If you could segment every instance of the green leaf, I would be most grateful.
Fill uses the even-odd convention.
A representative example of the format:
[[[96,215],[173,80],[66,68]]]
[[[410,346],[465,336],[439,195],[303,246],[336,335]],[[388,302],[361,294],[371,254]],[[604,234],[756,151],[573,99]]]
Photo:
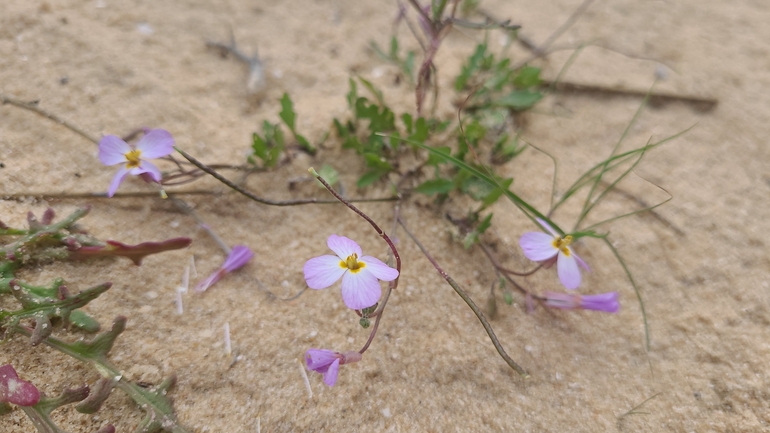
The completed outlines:
[[[70,295],[69,291],[63,286],[56,287],[58,294],[54,297],[36,295],[31,287],[17,280],[11,283],[12,293],[22,307],[19,311],[0,311],[0,325],[6,327],[17,324],[21,319],[28,318],[32,319],[37,323],[32,335],[32,344],[37,345],[49,335],[51,328],[49,319],[59,317],[66,323],[70,318],[71,313],[75,310],[84,306],[106,291],[111,287],[111,283],[104,283],[82,291],[75,295]]]
[[[537,91],[523,90],[515,90],[510,93],[494,101],[493,104],[499,106],[507,107],[514,110],[521,111],[530,108],[542,98],[543,94]]]
[[[479,201],[483,200],[498,187],[494,184],[490,184],[483,180],[472,176],[465,179],[460,186],[461,191],[475,200]]]
[[[391,59],[397,59],[398,57],[398,47],[399,49],[398,42],[396,36],[392,36],[390,43],[390,51],[389,55]]]
[[[415,192],[425,194],[427,195],[444,194],[448,193],[454,189],[454,181],[440,178],[436,178],[438,179],[429,180],[421,184],[412,190]]]
[[[97,333],[100,329],[100,325],[98,321],[90,316],[84,312],[80,310],[75,310],[71,312],[69,319],[71,324],[76,327],[86,332],[93,333]]]
[[[403,123],[406,129],[407,133],[411,135],[413,132],[413,120],[412,116],[408,113],[403,113],[401,117]]]
[[[372,171],[366,173],[358,180],[357,185],[358,188],[363,188],[370,185],[374,183],[384,176],[388,172],[386,172],[376,170]]]
[[[253,133],[253,142],[252,147],[254,155],[263,160],[264,162],[267,158],[267,153],[268,149],[267,144],[263,138],[256,133]]]
[[[428,151],[437,156],[442,158],[451,163],[459,168],[467,170],[472,175],[494,186],[499,186],[499,182],[494,178],[492,178],[483,172],[459,159],[455,158],[450,155],[446,155],[431,147],[421,143],[405,140],[414,145]],[[509,190],[505,190],[504,193],[531,221],[535,222],[535,218],[539,218],[545,221],[559,233],[563,234],[564,232],[560,227],[549,218],[536,209],[517,195]]]
[[[293,104],[288,94],[289,93],[284,93],[280,101],[282,109],[279,115],[280,117],[292,132],[295,130],[295,119],[296,115],[293,109]]]
[[[509,306],[513,304],[513,297],[511,292],[507,290],[503,293],[504,300],[507,305],[509,305]]]
[[[388,161],[376,154],[372,153],[365,153],[364,156],[365,162],[366,160],[367,167],[386,172],[392,170],[392,165]]]
[[[482,205],[481,210],[486,208],[495,202],[501,197],[503,193],[509,189],[513,182],[513,177],[508,179],[504,179],[499,182],[499,187],[494,189],[485,196],[482,200]]]
[[[335,185],[339,180],[339,173],[331,166],[325,163],[318,172],[319,176],[323,178],[329,185]],[[322,183],[318,182],[319,186],[323,187]]]
[[[524,89],[536,86],[539,86],[542,82],[540,75],[541,69],[536,67],[526,66],[521,68],[516,76],[513,81],[514,86],[521,89]]]
[[[415,81],[414,80],[414,73],[415,55],[414,51],[410,50],[407,54],[405,61],[404,59],[403,68],[405,73],[411,82]]]
[[[409,136],[409,139],[412,140],[423,143],[426,141],[429,135],[429,127],[427,122],[425,118],[421,117],[416,120],[414,127],[414,133]]]
[[[356,102],[355,109],[356,117],[360,119],[369,119],[369,125],[368,129],[373,133],[380,132],[389,132],[395,130],[395,115],[388,107],[384,106],[380,107],[371,103],[366,98],[360,97]]]
[[[305,137],[297,133],[296,128],[296,115],[293,108],[293,104],[287,92],[283,96],[280,101],[282,108],[281,112],[279,114],[280,117],[290,130],[294,136],[301,148],[312,154],[316,153],[316,150]],[[276,132],[280,130],[276,128]]]
[[[426,165],[438,166],[438,164],[446,162],[445,155],[449,155],[452,149],[448,146],[441,146],[433,148],[433,149],[440,154],[431,153],[426,161]]]
[[[462,91],[466,86],[472,75],[476,73],[481,65],[485,55],[487,47],[487,43],[482,43],[477,46],[473,54],[469,57],[468,62],[463,66],[460,74],[455,81],[455,89],[458,91]]]
[[[463,242],[465,248],[468,249],[474,244],[478,242],[479,236],[485,232],[491,225],[491,221],[493,214],[490,213],[482,221],[474,230],[467,234]]]
[[[358,98],[357,93],[357,86],[355,81],[351,78],[349,78],[349,82],[350,90],[346,95],[346,100],[347,98],[348,105],[351,110],[355,108],[355,105]]]
[[[382,92],[375,87],[371,82],[359,76],[357,77],[363,85],[368,89],[377,100],[380,106],[385,106],[385,104]]]
[[[481,124],[478,120],[474,118],[464,129],[464,135],[467,141],[475,146],[480,141],[486,136],[487,131],[486,127]]]
[[[519,138],[516,134],[512,139],[507,134],[503,134],[498,140],[493,148],[491,159],[496,164],[502,164],[509,161],[523,152],[526,147],[525,145],[519,145]]]

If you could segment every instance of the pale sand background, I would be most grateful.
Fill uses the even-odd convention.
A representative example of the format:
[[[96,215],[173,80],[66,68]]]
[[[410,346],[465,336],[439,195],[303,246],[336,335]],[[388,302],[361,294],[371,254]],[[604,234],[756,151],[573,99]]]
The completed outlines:
[[[770,230],[770,151],[766,145],[770,70],[770,8],[765,1],[598,1],[557,44],[575,44],[596,39],[618,51],[662,60],[672,68],[659,90],[718,98],[719,106],[707,113],[679,103],[648,110],[631,132],[627,146],[638,146],[697,124],[687,135],[649,154],[636,172],[675,195],[659,212],[685,234],[681,235],[649,216],[630,217],[609,227],[644,292],[651,326],[652,351],[644,353],[640,311],[627,280],[604,246],[588,240],[578,250],[593,267],[581,290],[589,294],[619,289],[624,307],[617,316],[585,312],[526,312],[519,297],[492,322],[510,354],[532,374],[522,381],[498,357],[477,321],[409,240],[399,233],[404,264],[401,287],[391,299],[379,337],[361,363],[343,368],[337,386],[329,390],[316,373],[309,376],[315,396],[308,402],[297,363],[308,346],[358,350],[366,336],[341,302],[338,288],[309,293],[290,304],[273,300],[255,287],[254,275],[283,297],[303,288],[301,265],[310,257],[326,253],[325,239],[331,232],[353,237],[370,253],[383,257],[386,250],[366,224],[341,206],[270,208],[231,194],[216,198],[187,197],[228,242],[249,244],[257,259],[203,296],[187,295],[185,315],[177,316],[171,300],[185,263],[194,253],[200,274],[207,274],[224,260],[218,248],[190,219],[156,198],[89,200],[94,208],[83,224],[100,237],[135,242],[187,235],[196,239],[190,249],[151,257],[139,268],[126,261],[51,265],[22,276],[38,283],[63,275],[74,289],[112,280],[116,286],[87,308],[106,325],[119,313],[129,316],[128,327],[110,358],[133,379],[154,382],[174,372],[180,381],[173,395],[180,420],[194,431],[253,432],[259,416],[263,431],[606,431],[747,432],[770,431],[770,324],[768,234]],[[5,0],[0,8],[0,91],[32,101],[96,134],[124,134],[139,126],[162,127],[174,133],[178,144],[208,163],[242,163],[252,134],[264,119],[277,120],[279,96],[287,90],[295,101],[300,132],[317,142],[335,116],[346,116],[345,92],[351,71],[373,78],[397,112],[414,109],[411,90],[394,82],[395,71],[366,50],[370,39],[386,45],[396,9],[394,2],[320,1],[31,1]],[[105,191],[115,170],[99,165],[94,144],[32,113],[0,106],[0,190],[4,194]],[[610,151],[638,105],[639,99],[562,95],[547,98],[528,119],[524,137],[560,156],[560,189]],[[494,276],[479,249],[466,252],[449,235],[453,230],[440,213],[463,211],[452,201],[442,210],[405,205],[403,214],[441,264],[482,303]],[[94,372],[77,362],[17,338],[3,345],[0,358],[50,394],[97,378]],[[274,199],[326,195],[310,183],[289,191],[287,180],[303,176],[307,167],[329,162],[339,170],[350,193],[363,168],[332,139],[315,159],[303,155],[273,174],[251,176],[248,188]],[[652,83],[657,64],[589,47],[566,76],[570,81],[644,90]],[[522,34],[540,43],[581,3],[575,0],[540,2],[485,1],[482,7],[523,26]],[[204,39],[227,41],[229,25],[246,53],[259,48],[271,81],[261,106],[245,93],[245,67],[204,47]],[[92,432],[109,421],[121,432],[131,431],[143,414],[117,391],[97,417],[80,415],[71,406],[54,414],[61,427],[73,432]],[[500,169],[516,177],[515,191],[545,207],[551,170],[548,160],[531,151]],[[508,202],[494,209],[502,259],[512,266],[526,266],[515,245],[519,234],[532,228]],[[463,29],[446,39],[437,60],[444,89],[483,34]],[[0,219],[21,226],[28,209],[41,212],[50,203],[62,216],[83,200],[43,201],[1,200]],[[242,360],[230,369],[222,345],[221,328],[227,320]],[[652,203],[666,196],[641,180],[631,180],[623,187]],[[0,420],[4,433],[33,431],[19,410]],[[369,204],[361,207],[385,226],[391,226],[391,204]],[[558,289],[556,276],[547,272],[527,282],[536,290]],[[616,195],[597,216],[633,209],[634,204]],[[566,51],[541,64],[552,78],[567,58]],[[453,117],[452,92],[445,90],[438,116]],[[639,415],[617,418],[655,393]],[[129,180],[120,191],[147,190],[141,182]],[[414,41],[402,27],[401,42],[415,49]],[[371,197],[388,194],[383,185],[366,192]],[[207,179],[194,187],[225,190]],[[499,34],[491,34],[491,47],[500,49]],[[142,22],[152,27],[150,36],[138,31]],[[570,211],[556,219],[571,226]]]

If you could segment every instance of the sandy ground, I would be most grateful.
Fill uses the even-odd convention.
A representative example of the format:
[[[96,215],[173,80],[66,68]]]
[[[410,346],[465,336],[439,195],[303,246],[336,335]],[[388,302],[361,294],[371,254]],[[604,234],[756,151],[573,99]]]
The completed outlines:
[[[368,335],[342,303],[337,288],[309,293],[290,303],[275,300],[256,287],[255,276],[279,296],[287,297],[304,288],[301,266],[307,258],[326,253],[325,238],[333,232],[357,239],[365,251],[384,258],[386,250],[368,226],[341,206],[268,207],[250,201],[207,179],[192,187],[226,192],[218,197],[185,197],[227,242],[248,244],[257,258],[203,296],[187,295],[184,315],[177,315],[172,301],[185,264],[193,254],[201,276],[218,267],[224,255],[193,220],[156,198],[89,200],[94,209],[83,223],[96,235],[129,243],[180,236],[195,238],[190,249],[151,257],[139,268],[126,260],[49,265],[22,275],[34,283],[64,276],[72,289],[112,280],[116,286],[86,308],[106,326],[117,315],[129,316],[128,327],[110,357],[132,379],[154,383],[175,372],[180,382],[172,393],[180,421],[192,431],[250,432],[261,431],[589,431],[770,432],[770,323],[768,233],[770,229],[770,151],[766,144],[770,72],[770,9],[763,0],[721,2],[600,0],[556,43],[571,46],[594,40],[612,49],[587,48],[564,79],[574,82],[645,91],[660,64],[637,58],[653,58],[666,65],[659,91],[719,99],[717,108],[705,112],[680,102],[646,110],[627,138],[632,147],[697,126],[681,138],[649,154],[636,172],[675,196],[659,213],[670,225],[643,214],[608,226],[644,294],[651,331],[651,350],[646,353],[640,310],[628,281],[606,247],[589,239],[577,247],[593,268],[580,289],[586,293],[621,291],[621,313],[526,311],[518,294],[514,306],[502,304],[494,326],[508,351],[532,376],[522,380],[498,357],[478,322],[403,233],[397,233],[404,262],[400,289],[392,296],[379,336],[361,363],[343,367],[336,388],[326,388],[318,374],[309,375],[314,396],[308,400],[298,361],[309,346],[356,351]],[[32,100],[93,134],[125,134],[141,125],[171,130],[178,144],[208,163],[242,164],[253,133],[264,119],[277,120],[279,95],[288,91],[295,102],[299,130],[317,143],[334,118],[346,115],[347,80],[354,72],[373,79],[397,112],[415,109],[411,89],[394,81],[396,71],[366,50],[370,39],[386,45],[396,11],[395,2],[319,1],[250,2],[231,0],[197,1],[5,0],[0,8],[0,91],[25,100]],[[29,195],[105,191],[114,171],[98,163],[94,144],[34,114],[4,105],[0,110],[0,192]],[[572,94],[550,96],[527,118],[524,137],[558,156],[560,190],[609,152],[637,108],[640,98]],[[480,250],[466,251],[450,237],[453,229],[441,212],[463,213],[460,202],[439,209],[405,203],[402,214],[446,270],[483,304],[494,275]],[[0,364],[11,362],[22,376],[50,394],[97,378],[88,367],[17,337],[1,346]],[[288,182],[327,161],[339,170],[350,193],[364,168],[332,138],[315,158],[302,155],[274,173],[250,176],[247,187],[269,198],[324,197],[324,192],[307,182],[290,191]],[[540,43],[565,20],[581,1],[557,0],[542,2],[483,1],[483,8],[523,25],[522,34]],[[97,416],[81,415],[68,406],[53,416],[69,432],[92,432],[109,421],[121,432],[133,430],[143,413],[117,391]],[[548,160],[529,151],[500,170],[516,178],[515,190],[538,206],[545,207],[552,170]],[[244,66],[205,47],[204,40],[226,41],[230,25],[245,52],[260,51],[270,83],[261,100],[247,93]],[[508,202],[494,208],[496,233],[489,234],[507,265],[526,267],[516,245],[519,234],[532,228]],[[436,61],[445,90],[483,33],[462,29],[447,37]],[[63,216],[84,200],[0,200],[0,220],[22,226],[26,212],[52,206]],[[623,188],[651,203],[666,198],[664,192],[631,178]],[[18,410],[0,420],[3,432],[31,432],[32,424]],[[364,204],[362,208],[388,228],[392,223],[392,204]],[[230,369],[221,334],[228,321],[240,360]],[[635,203],[614,195],[596,218],[634,209]],[[539,63],[546,77],[554,77],[570,52],[560,52]],[[526,283],[535,291],[559,289],[554,274],[540,274]],[[437,116],[453,117],[452,92],[444,92]],[[120,191],[147,191],[136,179],[127,181]],[[556,216],[557,221],[571,226],[574,208]],[[370,198],[388,194],[386,185],[365,191]],[[416,43],[402,27],[401,43],[416,49]],[[655,394],[635,415],[620,416]],[[499,34],[490,34],[491,47],[500,49]]]

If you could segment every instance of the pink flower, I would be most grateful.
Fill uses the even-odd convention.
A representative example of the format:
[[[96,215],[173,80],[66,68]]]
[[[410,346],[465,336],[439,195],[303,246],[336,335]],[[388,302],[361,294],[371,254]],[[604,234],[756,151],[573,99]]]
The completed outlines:
[[[0,403],[5,402],[9,402],[21,406],[32,406],[38,403],[40,399],[40,393],[36,387],[32,384],[19,378],[14,368],[9,364],[0,366]]]
[[[526,257],[531,260],[541,262],[545,267],[549,267],[556,261],[559,279],[566,288],[572,290],[577,288],[582,280],[578,265],[582,266],[585,270],[589,270],[587,264],[575,254],[570,246],[573,239],[571,235],[562,237],[549,225],[541,219],[537,219],[538,223],[552,234],[550,235],[539,232],[527,232],[520,239],[520,244]]]
[[[312,289],[323,289],[330,286],[342,277],[342,298],[347,307],[356,310],[360,310],[375,305],[381,296],[381,288],[378,280],[391,281],[397,278],[399,274],[397,270],[390,267],[378,259],[371,256],[362,256],[362,250],[356,242],[346,237],[332,234],[327,241],[327,245],[337,256],[326,255],[310,259],[304,264],[303,271],[308,286]]]
[[[342,353],[324,349],[317,349],[311,348],[306,351],[305,358],[308,369],[318,372],[323,374],[325,383],[330,387],[335,385],[338,374],[339,366],[348,363],[358,362],[362,359],[362,355],[358,352],[348,352]]]
[[[226,274],[234,271],[244,266],[255,255],[248,247],[241,245],[237,245],[232,248],[232,250],[221,267],[217,271],[213,273],[206,279],[200,282],[194,289],[198,292],[202,292],[207,290],[211,286],[217,282]]]
[[[99,158],[104,165],[122,165],[114,177],[109,187],[108,196],[112,197],[127,175],[142,175],[146,173],[144,177],[148,176],[156,182],[160,181],[162,176],[160,170],[147,160],[167,156],[173,152],[174,140],[168,131],[161,129],[156,129],[150,131],[134,145],[130,145],[115,135],[106,135],[99,141]]]
[[[611,292],[595,295],[580,295],[545,292],[545,305],[552,308],[569,309],[581,309],[601,311],[611,313],[616,313],[619,309],[618,292]]]

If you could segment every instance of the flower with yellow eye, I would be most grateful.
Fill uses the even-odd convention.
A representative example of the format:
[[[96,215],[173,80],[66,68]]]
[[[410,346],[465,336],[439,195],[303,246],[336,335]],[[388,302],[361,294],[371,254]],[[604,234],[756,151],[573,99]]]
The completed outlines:
[[[541,219],[537,219],[538,223],[550,233],[532,232],[525,233],[520,239],[520,244],[526,257],[531,260],[540,262],[546,267],[550,267],[555,260],[557,267],[557,273],[562,284],[568,289],[575,289],[580,285],[581,277],[578,265],[582,266],[585,270],[589,270],[587,264],[575,254],[570,246],[574,237],[568,235],[563,237],[556,232],[551,226]]]
[[[156,129],[150,131],[133,146],[116,136],[108,134],[99,141],[99,159],[106,165],[122,164],[109,186],[108,197],[112,197],[127,175],[146,175],[155,182],[159,182],[162,176],[160,170],[147,160],[167,156],[173,152],[174,140],[168,131],[161,129]]]
[[[360,310],[375,305],[381,296],[381,288],[378,280],[391,281],[397,278],[399,274],[397,270],[390,267],[375,257],[369,256],[363,256],[360,246],[354,241],[346,237],[332,234],[327,241],[327,245],[337,256],[326,255],[309,259],[303,267],[304,276],[308,286],[312,289],[325,289],[342,277],[342,298],[347,307],[356,310]]]

